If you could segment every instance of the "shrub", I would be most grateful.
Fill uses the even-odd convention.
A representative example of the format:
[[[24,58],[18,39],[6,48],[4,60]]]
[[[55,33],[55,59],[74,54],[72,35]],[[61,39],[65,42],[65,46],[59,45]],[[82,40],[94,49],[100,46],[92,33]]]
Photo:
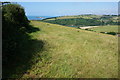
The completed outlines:
[[[21,46],[21,42],[24,41],[25,36],[26,37],[28,37],[26,33],[26,32],[29,28],[29,22],[26,16],[25,17],[25,13],[23,7],[19,6],[21,5],[15,4],[5,4],[7,5],[3,5],[2,10],[2,26],[3,26],[2,30],[2,34],[3,50],[3,63],[7,63],[7,61],[11,60],[12,56],[15,56],[13,55],[18,54],[19,50],[19,49]]]
[[[107,32],[107,34],[116,35],[118,33],[112,32]]]

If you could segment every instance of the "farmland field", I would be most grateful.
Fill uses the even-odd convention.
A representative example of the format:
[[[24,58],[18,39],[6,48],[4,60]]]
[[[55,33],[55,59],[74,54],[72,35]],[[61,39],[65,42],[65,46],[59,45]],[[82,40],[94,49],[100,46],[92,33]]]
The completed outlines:
[[[38,43],[33,45],[38,48],[36,48],[36,54],[34,54],[34,56],[31,61],[30,64],[34,64],[23,74],[22,73],[22,78],[40,78],[38,77],[45,78],[117,78],[118,76],[118,62],[117,64],[118,58],[118,48],[117,44],[118,44],[117,38],[116,36],[99,33],[83,30],[78,29],[70,27],[66,27],[64,26],[53,24],[37,21],[31,21],[31,25],[32,25],[35,27],[40,29],[40,31],[35,32],[28,34],[34,39],[39,40],[44,42],[43,50],[39,52],[40,46]],[[11,75],[14,77],[17,76],[17,77],[21,75],[15,74]],[[18,67],[20,68],[16,70],[19,72],[21,71],[22,67]],[[29,49],[32,50],[32,49],[33,48]],[[28,64],[24,65],[27,66],[27,65]]]
[[[103,26],[92,28],[89,29],[97,32],[114,32],[118,33],[118,25],[108,25],[110,26],[105,25],[107,26]]]
[[[56,17],[46,18],[42,20],[42,21],[54,24],[57,24],[65,26],[72,26],[77,27],[92,26],[99,26],[114,25],[118,25],[118,16],[103,15],[77,15],[75,16],[62,16]]]

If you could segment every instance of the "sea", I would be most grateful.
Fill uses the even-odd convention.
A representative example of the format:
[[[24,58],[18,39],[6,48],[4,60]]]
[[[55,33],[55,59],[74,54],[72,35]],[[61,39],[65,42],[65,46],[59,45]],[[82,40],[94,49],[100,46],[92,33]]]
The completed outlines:
[[[56,16],[27,16],[28,20],[41,20],[47,18],[54,17]]]

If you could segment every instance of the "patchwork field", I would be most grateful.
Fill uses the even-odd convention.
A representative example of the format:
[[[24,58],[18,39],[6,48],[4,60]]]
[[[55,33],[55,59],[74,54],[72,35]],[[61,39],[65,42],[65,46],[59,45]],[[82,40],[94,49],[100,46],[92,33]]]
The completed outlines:
[[[75,27],[79,28],[77,27],[91,26],[96,26],[111,25],[118,25],[118,16],[116,15],[74,15],[70,16],[60,16],[56,17],[46,18],[41,21],[50,23],[54,24],[57,24],[65,26],[71,26]]]
[[[116,36],[99,33],[83,30],[78,29],[54,24],[47,23],[36,21],[31,21],[31,24],[35,27],[40,29],[41,30],[30,34],[32,38],[43,42],[42,50],[40,50],[41,48],[41,44],[35,43],[30,43],[30,46],[29,45],[28,47],[29,52],[25,52],[27,53],[31,53],[30,51],[35,51],[34,57],[32,59],[29,63],[32,65],[21,77],[25,78],[29,77],[30,78],[37,78],[39,77],[44,78],[48,77],[46,78],[116,78],[118,75],[118,62],[117,64],[118,58],[118,48],[117,44],[118,44],[117,38]],[[16,69],[19,72],[24,68],[20,67]],[[14,78],[16,75],[17,77],[21,75],[17,74],[13,74]],[[29,47],[34,45],[35,49],[33,48],[29,48]],[[25,66],[27,66],[29,65],[25,64]]]

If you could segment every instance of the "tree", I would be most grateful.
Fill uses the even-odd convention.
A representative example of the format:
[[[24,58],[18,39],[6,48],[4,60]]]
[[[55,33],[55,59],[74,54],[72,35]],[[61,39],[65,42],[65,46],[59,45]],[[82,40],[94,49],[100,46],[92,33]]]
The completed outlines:
[[[2,7],[2,27],[3,25],[2,29],[2,33],[3,49],[3,62],[4,64],[8,62],[7,61],[11,60],[11,59],[14,55],[18,53],[21,43],[22,40],[23,42],[23,38],[26,34],[27,36],[26,32],[29,27],[29,22],[26,16],[25,15],[24,8],[21,6],[17,4],[4,4]]]

